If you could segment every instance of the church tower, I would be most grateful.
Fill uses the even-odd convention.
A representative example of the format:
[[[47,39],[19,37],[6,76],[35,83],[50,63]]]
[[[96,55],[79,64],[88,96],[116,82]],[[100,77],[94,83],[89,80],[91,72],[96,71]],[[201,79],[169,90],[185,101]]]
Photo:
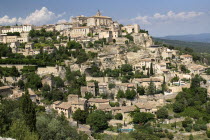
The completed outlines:
[[[97,16],[101,16],[101,13],[99,9],[96,15]]]

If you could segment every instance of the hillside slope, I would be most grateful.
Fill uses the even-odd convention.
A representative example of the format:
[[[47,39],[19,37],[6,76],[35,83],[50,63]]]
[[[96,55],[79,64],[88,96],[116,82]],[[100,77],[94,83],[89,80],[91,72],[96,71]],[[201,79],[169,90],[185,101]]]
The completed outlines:
[[[210,53],[210,43],[196,42],[189,42],[176,40],[172,40],[157,38],[153,38],[155,42],[156,41],[161,42],[165,44],[172,45],[176,47],[188,47],[193,49],[194,51],[199,52],[206,53]]]

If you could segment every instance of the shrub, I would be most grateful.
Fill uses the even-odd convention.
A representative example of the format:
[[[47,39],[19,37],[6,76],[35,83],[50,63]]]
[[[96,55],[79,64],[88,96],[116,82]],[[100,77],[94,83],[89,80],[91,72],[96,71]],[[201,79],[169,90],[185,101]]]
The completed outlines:
[[[195,131],[200,131],[200,126],[196,124],[195,125],[194,123],[193,128]]]
[[[171,133],[169,133],[168,132],[167,137],[171,140],[174,138],[174,135]]]
[[[182,123],[182,125],[185,129],[189,124],[193,124],[191,123],[193,122],[191,118],[185,118],[184,122],[183,120]]]
[[[161,138],[165,138],[166,136],[166,134],[158,132],[159,133],[154,134],[158,137]]]
[[[207,130],[207,126],[205,124],[201,124],[203,125],[200,125],[200,129],[203,130]]]
[[[187,132],[191,132],[192,128],[191,130],[191,127],[186,127],[185,130]]]
[[[115,119],[120,120],[124,119],[123,118],[123,115],[121,113],[117,113],[115,116]]]
[[[207,130],[206,133],[208,138],[210,138],[210,130]]]

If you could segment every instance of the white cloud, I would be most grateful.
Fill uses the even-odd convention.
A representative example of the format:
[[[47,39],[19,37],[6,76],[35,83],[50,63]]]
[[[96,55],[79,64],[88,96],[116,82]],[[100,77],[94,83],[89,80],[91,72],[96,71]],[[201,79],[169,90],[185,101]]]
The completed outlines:
[[[20,24],[29,24],[40,25],[49,23],[54,22],[64,15],[65,15],[65,13],[59,14],[57,15],[51,11],[50,11],[45,7],[43,7],[39,10],[35,10],[35,11],[25,18],[19,17],[20,18],[13,17],[15,18],[11,18],[5,15],[4,17],[0,18],[0,24],[3,25],[13,25],[17,23]]]
[[[4,17],[0,18],[0,25],[13,25],[17,23],[17,18],[10,18],[9,16],[5,15]]]
[[[72,18],[72,16],[68,19],[70,20],[62,19],[58,20],[57,23],[62,23],[71,22]]]
[[[163,21],[180,20],[186,20],[194,18],[202,15],[206,13],[200,12],[194,12],[196,11],[188,12],[182,12],[176,13],[172,11],[170,11],[164,14],[156,13],[152,16],[138,16],[132,19],[131,20],[131,21],[140,23],[141,24],[148,25],[154,23],[152,22]]]
[[[147,16],[138,16],[132,19],[131,20],[135,22],[136,21],[138,21],[143,24],[151,24],[149,21],[149,17]]]
[[[61,19],[60,21],[59,19],[57,23],[64,23],[69,22],[65,19]]]
[[[205,13],[201,12],[193,12],[195,11],[189,12],[184,12],[176,13],[172,11],[170,11],[165,14],[156,13],[150,18],[159,19],[167,20],[170,19],[177,19],[175,20],[184,19],[188,19],[203,15]]]

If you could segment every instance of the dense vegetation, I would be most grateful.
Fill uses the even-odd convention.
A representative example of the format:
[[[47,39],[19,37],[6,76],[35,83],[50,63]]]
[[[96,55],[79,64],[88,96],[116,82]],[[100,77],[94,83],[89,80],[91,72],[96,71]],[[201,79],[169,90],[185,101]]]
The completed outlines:
[[[15,101],[11,100],[7,100],[1,99],[0,102],[0,135],[4,137],[9,137],[14,138],[18,140],[36,140],[40,139],[44,140],[49,139],[59,140],[64,139],[87,139],[87,136],[83,134],[78,134],[75,128],[72,128],[67,121],[63,115],[59,116],[52,112],[50,113],[45,113],[45,111],[44,107],[38,106],[33,103],[32,102],[29,95],[27,91],[26,92],[20,99],[20,100]]]

